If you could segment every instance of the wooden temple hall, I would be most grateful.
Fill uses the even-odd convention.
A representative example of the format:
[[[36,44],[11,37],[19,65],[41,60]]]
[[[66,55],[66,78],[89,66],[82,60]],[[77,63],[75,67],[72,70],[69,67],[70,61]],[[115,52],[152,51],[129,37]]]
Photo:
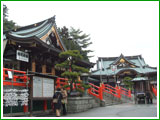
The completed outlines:
[[[53,75],[59,75],[59,71],[54,69],[54,65],[60,61],[61,61],[58,56],[60,52],[65,51],[67,50],[57,31],[55,20],[55,17],[53,17],[38,23],[23,27],[10,31],[5,32],[3,38],[3,54],[4,52],[3,59],[3,66],[6,68],[25,71],[28,69],[30,71],[43,73],[47,73]],[[88,63],[84,61],[80,61],[80,65],[87,67],[92,67],[92,64]]]
[[[156,67],[152,67],[145,63],[144,59],[141,55],[129,56],[124,56],[122,53],[120,56],[116,57],[99,57],[97,61],[97,70],[93,71],[91,76],[93,77],[91,78],[98,79],[100,83],[101,82],[109,84],[113,86],[115,86],[117,85],[125,87],[124,80],[125,77],[129,77],[133,80],[130,81],[134,82],[134,88],[135,92],[146,92],[144,91],[149,90],[153,87],[156,88],[157,82],[157,69]]]
[[[54,90],[57,77],[62,77],[60,76],[64,69],[56,69],[54,65],[64,60],[59,58],[59,53],[67,50],[57,31],[55,19],[55,15],[53,17],[37,23],[16,29],[4,32],[3,37],[3,90],[14,88],[25,88],[29,90],[29,101],[29,105],[19,106],[13,106],[12,112],[20,112],[27,111],[31,108],[33,111],[40,110],[46,110],[51,108],[50,102],[52,98]],[[77,64],[84,67],[89,68],[93,67],[93,64],[89,63],[85,61],[79,61]],[[10,113],[10,106],[4,106],[3,113]],[[29,81],[29,84],[26,85],[26,81]],[[45,81],[44,78],[48,79],[48,81]],[[50,90],[53,92],[46,92]],[[10,74],[12,72],[14,76]],[[22,74],[17,76],[16,74]],[[42,81],[39,84],[38,81]],[[34,100],[30,102],[30,99]],[[31,105],[31,107],[27,107]],[[50,84],[48,84],[51,83],[51,87]]]

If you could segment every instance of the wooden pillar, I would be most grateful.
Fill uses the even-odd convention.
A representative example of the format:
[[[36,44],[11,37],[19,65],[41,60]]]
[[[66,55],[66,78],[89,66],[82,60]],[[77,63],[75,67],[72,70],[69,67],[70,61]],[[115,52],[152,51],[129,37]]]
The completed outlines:
[[[42,73],[46,73],[46,65],[44,65],[46,64],[42,65]]]
[[[55,68],[56,67],[52,66],[51,73],[53,75],[55,75]]]
[[[45,112],[47,109],[47,100],[44,100],[43,109]],[[43,64],[42,67],[42,73],[46,73],[46,64]]]
[[[32,72],[36,72],[36,63],[34,58],[32,61]]]
[[[29,100],[30,104],[30,115],[28,116],[32,117],[33,111],[33,76],[31,76],[30,79],[30,92],[29,96],[30,100],[29,98],[30,102]]]
[[[30,117],[32,117],[33,111],[33,101],[31,97],[30,104]]]

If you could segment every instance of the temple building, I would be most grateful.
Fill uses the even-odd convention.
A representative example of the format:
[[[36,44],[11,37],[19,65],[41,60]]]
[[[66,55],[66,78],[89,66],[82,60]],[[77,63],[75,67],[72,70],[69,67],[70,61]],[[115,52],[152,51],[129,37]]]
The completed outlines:
[[[157,68],[155,67],[151,67],[145,63],[144,59],[141,55],[131,56],[125,56],[122,54],[118,57],[99,57],[97,61],[97,70],[93,71],[91,77],[99,80],[99,82],[101,82],[109,84],[113,86],[119,85],[120,86],[125,86],[124,82],[123,82],[125,77],[129,77],[132,78],[132,82],[134,82],[134,85],[136,92],[143,92],[146,90],[150,89],[151,85],[155,87],[157,83]]]
[[[3,59],[4,67],[12,69],[13,68],[17,70],[22,70],[26,71],[27,69],[30,71],[46,73],[50,73],[53,75],[57,75],[58,71],[55,70],[54,65],[60,61],[61,61],[58,56],[60,52],[65,51],[67,50],[57,31],[57,29],[55,21],[55,16],[53,17],[48,19],[37,23],[6,32],[4,32],[3,39],[3,54],[4,52]],[[90,67],[93,65],[84,61],[80,61],[79,64],[86,67]]]
[[[61,77],[61,73],[65,70],[60,68],[55,68],[55,64],[56,64],[61,62],[65,60],[59,58],[59,53],[67,50],[57,31],[56,23],[55,20],[55,16],[50,18],[43,21],[26,26],[16,29],[8,31],[4,31],[3,38],[3,90],[7,89],[14,88],[18,89],[23,87],[29,89],[29,104],[32,107],[24,106],[25,112],[29,109],[38,110],[46,110],[51,108],[50,102],[51,102],[55,86],[50,84],[56,84],[56,78]],[[93,64],[82,60],[75,64],[87,68],[93,67]],[[23,112],[23,106],[17,106],[13,108],[13,112]],[[28,79],[35,79],[30,83],[26,85],[26,78],[23,74],[24,74],[28,77],[32,76],[33,77]],[[10,113],[10,107],[4,107],[4,113]],[[50,88],[51,92],[46,93]],[[34,99],[30,103],[30,98]],[[41,82],[36,84],[37,81],[43,81]],[[32,83],[32,88],[30,87]],[[21,73],[21,77],[19,74]],[[46,86],[51,86],[49,87]],[[22,77],[23,76],[23,80]]]

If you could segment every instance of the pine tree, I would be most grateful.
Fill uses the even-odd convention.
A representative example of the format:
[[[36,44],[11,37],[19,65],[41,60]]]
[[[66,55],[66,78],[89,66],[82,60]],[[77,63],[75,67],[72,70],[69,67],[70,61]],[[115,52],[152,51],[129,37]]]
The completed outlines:
[[[79,29],[77,29],[77,30],[72,27],[69,29],[68,28],[64,26],[65,27],[59,28],[59,33],[63,41],[66,46],[67,49],[70,50],[79,50],[81,55],[84,57],[82,58],[86,61],[89,61],[89,58],[94,56],[88,56],[88,53],[93,52],[92,50],[87,50],[88,46],[92,44],[92,42],[90,42],[90,37],[88,36],[91,36],[84,33]]]
[[[3,5],[3,31],[5,31],[17,28],[19,26],[15,26],[15,22],[12,21],[14,20],[10,20],[9,22],[8,17],[8,9],[6,5]]]
[[[77,92],[78,91],[84,92],[83,89],[84,88],[89,88],[89,85],[82,84],[84,83],[82,81],[78,81],[78,76],[80,76],[82,72],[83,73],[88,73],[89,71],[89,70],[83,67],[79,66],[78,67],[75,63],[78,61],[83,59],[82,55],[79,54],[81,53],[77,50],[67,50],[69,51],[61,52],[59,55],[59,57],[64,59],[66,60],[59,64],[56,64],[56,68],[61,68],[65,69],[65,72],[62,73],[61,76],[67,78],[68,78],[68,79],[70,83],[70,92],[72,92],[73,88],[73,82],[75,85],[78,83],[81,85],[77,86],[76,87]]]
[[[130,77],[126,77],[123,79],[123,83],[127,86],[125,87],[132,89],[132,87],[134,83],[131,81],[133,79]]]

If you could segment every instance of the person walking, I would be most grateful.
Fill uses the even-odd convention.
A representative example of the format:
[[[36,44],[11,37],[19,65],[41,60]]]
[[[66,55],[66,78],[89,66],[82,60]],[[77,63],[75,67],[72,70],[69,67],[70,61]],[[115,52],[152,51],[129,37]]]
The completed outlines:
[[[152,98],[153,100],[153,95],[151,91],[149,91],[150,96],[149,99],[149,103],[152,104],[153,104]]]
[[[150,93],[147,89],[146,94],[146,103],[149,104],[150,97]]]
[[[56,90],[54,95],[53,96],[53,101],[54,107],[56,111],[56,117],[60,117],[62,115],[60,114],[61,110],[62,102],[61,102],[63,98],[61,91],[60,87],[59,89],[58,87],[57,90]]]
[[[67,113],[67,108],[66,110],[67,106],[66,103],[67,105],[67,95],[68,97],[67,92],[65,89],[66,88],[61,88],[62,96],[63,96],[62,103],[63,111],[63,115],[66,115]]]

